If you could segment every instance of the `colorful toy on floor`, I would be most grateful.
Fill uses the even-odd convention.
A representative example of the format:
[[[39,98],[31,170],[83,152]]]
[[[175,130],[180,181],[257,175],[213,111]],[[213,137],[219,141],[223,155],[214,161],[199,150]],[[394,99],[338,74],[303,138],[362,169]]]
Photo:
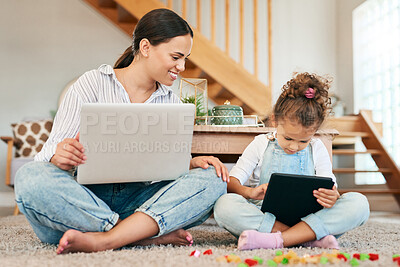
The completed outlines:
[[[242,263],[242,261],[240,257],[234,254],[230,254],[230,255],[221,256],[217,258],[216,259],[217,262],[221,262],[230,263],[230,262],[237,263]]]
[[[213,253],[211,249],[207,249],[209,250],[204,251],[203,254],[204,255],[212,255]]]
[[[393,262],[397,262],[398,266],[400,266],[400,254],[394,254],[392,258]]]
[[[379,254],[377,254],[369,253],[368,256],[369,254],[369,259],[370,261],[374,261],[379,259]]]
[[[247,260],[246,258],[244,262],[249,266],[251,266],[258,265],[259,263],[257,260],[248,258]]]
[[[264,260],[261,258],[257,256],[254,256],[253,259],[258,261],[258,265],[259,263],[260,265],[263,264]]]
[[[225,263],[234,263],[238,264],[237,267],[248,267],[262,265],[263,263],[271,267],[275,267],[279,265],[306,264],[335,264],[341,261],[348,262],[352,266],[359,266],[361,262],[369,260],[371,261],[375,261],[379,260],[379,254],[369,253],[354,253],[352,256],[348,253],[332,250],[330,253],[324,252],[320,254],[312,255],[306,255],[299,257],[293,250],[289,250],[286,254],[280,250],[276,251],[273,259],[269,259],[264,262],[262,258],[255,256],[252,258],[246,258],[243,262],[239,256],[235,254],[231,254],[217,257],[215,261]],[[198,249],[192,251],[189,256],[200,257],[201,254],[206,255],[213,255],[212,249],[205,250],[202,254]],[[400,254],[394,254],[392,258],[394,263],[395,261],[400,267]]]
[[[358,266],[359,264],[358,260],[356,258],[352,258],[349,263],[350,263],[351,266]]]
[[[195,250],[191,252],[189,256],[199,257],[201,253],[199,250]]]

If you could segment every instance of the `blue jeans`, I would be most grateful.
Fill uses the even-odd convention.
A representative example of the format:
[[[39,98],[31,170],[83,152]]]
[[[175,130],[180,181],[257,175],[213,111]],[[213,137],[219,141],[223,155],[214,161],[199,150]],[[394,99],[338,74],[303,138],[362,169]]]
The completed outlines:
[[[110,230],[119,219],[123,219],[138,211],[142,212],[153,218],[159,227],[159,236],[181,228],[187,229],[203,223],[210,215],[215,202],[220,196],[226,192],[226,184],[217,176],[214,168],[210,167],[206,170],[198,168],[191,170],[186,174],[173,181],[164,181],[151,184],[147,182],[91,185],[81,185],[76,182],[74,173],[62,170],[48,162],[31,162],[23,166],[16,174],[15,185],[16,202],[21,212],[25,215],[39,239],[43,242],[56,244],[65,232],[70,229],[74,229],[84,232],[101,232]]]
[[[365,223],[369,217],[369,204],[367,198],[361,194],[353,192],[343,194],[337,201],[332,208],[325,208],[315,213],[302,218],[302,221],[306,222],[314,232],[318,240],[329,234],[338,237],[344,233]],[[275,216],[269,212],[264,213],[260,210],[261,206],[253,204],[240,195],[232,193],[221,196],[214,206],[214,215],[215,219],[219,225],[227,230],[237,237],[245,230],[255,230],[270,233],[275,222]]]

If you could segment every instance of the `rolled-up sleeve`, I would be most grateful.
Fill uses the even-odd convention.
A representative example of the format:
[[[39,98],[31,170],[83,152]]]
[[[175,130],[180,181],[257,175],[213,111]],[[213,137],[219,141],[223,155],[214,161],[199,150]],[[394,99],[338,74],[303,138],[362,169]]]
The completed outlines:
[[[239,158],[235,166],[230,170],[230,176],[234,177],[238,179],[242,185],[248,180],[255,170],[259,164],[262,158],[264,150],[267,144],[265,137],[265,135],[259,135],[247,146],[243,153]]]
[[[42,149],[35,157],[34,161],[50,161],[55,153],[57,145],[66,138],[74,138],[77,134],[79,130],[80,120],[80,113],[82,105],[82,101],[79,96],[75,93],[74,89],[75,83],[69,90],[65,96],[61,104],[54,120],[53,127],[49,137]]]
[[[312,146],[313,150],[313,154],[315,170],[317,176],[328,177],[332,178],[332,179],[337,187],[337,185],[336,178],[332,170],[332,165],[330,157],[328,151],[322,141],[318,139],[317,138]]]

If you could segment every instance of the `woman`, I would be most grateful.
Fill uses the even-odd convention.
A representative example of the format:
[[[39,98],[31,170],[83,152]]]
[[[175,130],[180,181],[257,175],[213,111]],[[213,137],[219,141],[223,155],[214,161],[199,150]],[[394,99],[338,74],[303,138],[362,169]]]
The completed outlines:
[[[35,162],[25,165],[17,174],[15,184],[16,201],[20,210],[24,213],[40,240],[44,242],[58,244],[57,253],[102,251],[121,247],[128,244],[146,245],[155,244],[191,245],[193,241],[192,236],[185,229],[201,224],[209,217],[215,201],[226,192],[226,182],[228,178],[228,170],[216,157],[196,157],[191,160],[189,173],[171,182],[111,184],[93,185],[84,186],[77,183],[75,167],[85,163],[86,158],[83,146],[79,142],[79,127],[80,109],[83,103],[180,103],[179,99],[167,86],[172,85],[178,74],[185,69],[185,61],[191,52],[193,33],[188,23],[172,11],[165,9],[157,9],[148,13],[138,22],[133,35],[133,43],[116,63],[114,69],[108,65],[104,65],[81,76],[75,84],[71,86],[55,118],[53,129],[48,140],[41,151],[35,158]]]

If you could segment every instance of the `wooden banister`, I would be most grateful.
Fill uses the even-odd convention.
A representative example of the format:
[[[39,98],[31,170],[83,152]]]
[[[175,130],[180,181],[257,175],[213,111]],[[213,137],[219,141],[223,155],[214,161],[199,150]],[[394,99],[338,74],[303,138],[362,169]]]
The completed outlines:
[[[223,88],[231,93],[229,100],[239,99],[243,104],[243,109],[246,114],[257,114],[262,117],[267,115],[268,111],[271,107],[271,69],[272,65],[271,60],[271,15],[270,17],[271,0],[267,0],[268,17],[266,17],[268,26],[268,58],[259,58],[258,38],[260,29],[258,25],[257,7],[261,5],[258,0],[248,1],[240,0],[238,10],[241,23],[238,30],[240,35],[239,60],[242,64],[230,57],[230,34],[236,30],[229,26],[230,11],[233,7],[229,2],[229,0],[225,0],[225,51],[221,50],[215,43],[216,33],[216,17],[222,15],[217,13],[216,4],[221,3],[214,0],[210,1],[211,5],[211,14],[202,14],[202,0],[196,0],[196,4],[189,7],[197,9],[196,17],[196,29],[194,29],[194,43],[190,59],[199,70],[193,69],[188,75],[199,75],[190,78],[211,78]],[[137,21],[145,14],[151,10],[166,7],[163,3],[157,0],[84,0],[109,19],[126,33],[131,36]],[[247,54],[243,54],[244,27],[245,16],[244,12],[246,6],[253,4],[254,38],[250,41],[254,42],[254,72],[250,73],[243,65],[244,58]],[[257,77],[259,73],[258,64],[262,60],[268,61],[268,85],[263,84]],[[202,17],[209,20],[211,24],[211,41],[204,37],[201,32]],[[188,0],[183,0],[180,10],[175,10],[179,13],[182,13],[182,17],[187,17],[189,5]],[[174,9],[173,0],[164,1],[169,9]],[[187,77],[184,71],[181,76]],[[253,53],[248,54],[252,56]]]
[[[230,20],[229,22],[230,14],[230,9],[229,0],[225,0],[225,36],[225,52],[229,57],[230,49],[229,51],[230,47],[229,45],[230,41],[229,42],[230,35]]]
[[[258,14],[258,4],[257,6],[258,0],[253,0],[253,20],[254,28],[253,33],[254,39],[253,37],[254,49],[254,74],[257,78],[258,76]]]
[[[197,0],[196,13],[196,17],[197,15],[196,20],[197,18],[196,26],[198,27],[196,27],[199,32],[201,32],[201,0]]]
[[[244,52],[243,54],[244,46],[244,0],[240,0],[239,3],[239,22],[240,20],[239,27],[239,41],[240,45],[239,50],[239,61],[242,66],[244,63]]]

